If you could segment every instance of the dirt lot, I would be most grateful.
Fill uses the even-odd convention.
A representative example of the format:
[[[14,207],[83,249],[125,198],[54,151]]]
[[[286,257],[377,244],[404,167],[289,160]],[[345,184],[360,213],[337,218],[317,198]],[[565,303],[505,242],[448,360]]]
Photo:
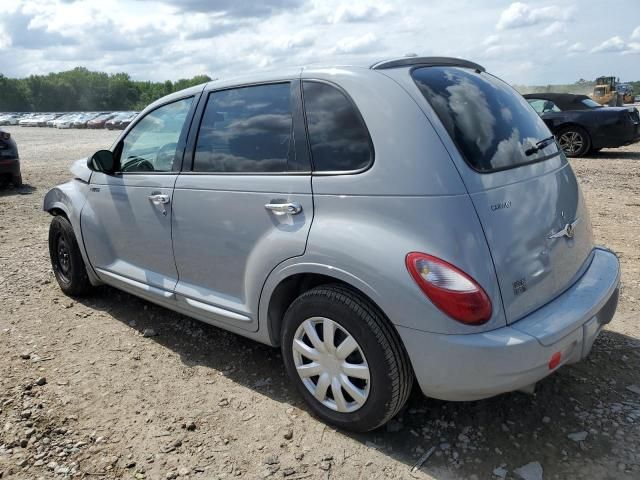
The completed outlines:
[[[535,471],[542,468],[545,479],[640,479],[640,261],[640,145],[601,152],[598,156],[572,162],[587,198],[597,241],[613,248],[622,258],[624,287],[616,319],[600,337],[587,361],[565,368],[539,384],[535,396],[515,393],[480,402],[448,403],[426,399],[415,391],[405,411],[385,429],[361,436],[336,431],[311,417],[287,380],[278,351],[200,323],[104,286],[87,299],[73,300],[60,293],[50,268],[47,246],[49,217],[40,210],[47,189],[67,179],[70,161],[111,145],[118,132],[8,127],[20,146],[25,188],[0,190],[0,479],[26,479],[63,477],[160,479],[182,477],[210,479],[221,478],[432,478],[436,479],[541,478]],[[434,454],[412,473],[412,466],[434,446]],[[146,338],[141,332],[151,327],[158,335]],[[516,470],[526,465],[528,469],[517,476]]]

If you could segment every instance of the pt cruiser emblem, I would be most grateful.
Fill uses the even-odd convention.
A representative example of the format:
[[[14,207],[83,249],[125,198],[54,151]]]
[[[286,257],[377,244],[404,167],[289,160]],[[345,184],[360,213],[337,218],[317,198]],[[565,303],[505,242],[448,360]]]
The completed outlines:
[[[565,236],[568,238],[573,238],[575,233],[575,227],[579,220],[580,219],[576,219],[573,223],[568,223],[559,231],[555,233],[548,236],[549,239],[553,239],[558,238]]]

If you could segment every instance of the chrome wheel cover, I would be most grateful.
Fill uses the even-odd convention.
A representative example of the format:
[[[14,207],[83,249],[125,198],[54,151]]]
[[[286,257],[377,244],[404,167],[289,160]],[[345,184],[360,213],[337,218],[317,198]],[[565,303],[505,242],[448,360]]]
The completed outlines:
[[[558,140],[561,147],[566,153],[575,154],[581,150],[584,144],[584,140],[581,134],[577,132],[573,131],[568,131],[560,136],[559,140]]]
[[[370,371],[363,351],[353,336],[342,326],[330,319],[323,317],[313,317],[303,321],[294,334],[292,349],[294,364],[300,378],[307,389],[315,398],[327,408],[342,413],[355,412],[365,404],[370,392]]]

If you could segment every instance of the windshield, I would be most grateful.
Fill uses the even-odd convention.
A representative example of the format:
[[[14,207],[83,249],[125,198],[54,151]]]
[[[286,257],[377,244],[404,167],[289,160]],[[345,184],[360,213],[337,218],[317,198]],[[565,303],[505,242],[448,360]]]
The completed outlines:
[[[490,74],[478,72],[467,68],[451,67],[423,67],[413,71],[412,76],[423,95],[433,108],[468,164],[473,168],[481,172],[488,172],[516,167],[544,159],[559,152],[556,143],[552,142],[542,148],[532,150],[540,141],[552,136],[543,121],[529,105],[526,100],[508,85]]]
[[[599,104],[591,99],[587,99],[582,99],[581,102],[586,106],[590,108],[602,108],[602,105]]]

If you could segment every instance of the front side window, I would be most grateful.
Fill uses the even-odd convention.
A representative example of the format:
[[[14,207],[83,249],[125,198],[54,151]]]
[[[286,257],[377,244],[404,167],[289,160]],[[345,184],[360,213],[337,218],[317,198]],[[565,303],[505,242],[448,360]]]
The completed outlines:
[[[206,105],[197,139],[193,170],[200,172],[254,173],[269,172],[284,172],[288,170],[288,161],[295,154],[292,130],[293,126],[290,83],[280,83],[230,89],[211,93]]]
[[[482,172],[489,172],[518,166],[547,158],[560,152],[554,142],[540,144],[542,148],[536,148],[539,142],[550,137],[551,133],[541,118],[529,106],[526,100],[508,85],[490,74],[479,72],[467,68],[434,66],[418,68],[412,72],[412,76],[421,93],[433,108],[467,163],[476,170]]]
[[[177,151],[177,145],[187,116],[194,97],[190,97],[160,107],[149,113],[134,126],[123,140],[120,158],[120,170],[125,173],[134,172],[164,172],[171,171]]]
[[[303,88],[304,103],[307,121],[309,139],[311,148],[314,171],[319,172],[356,171],[365,168],[370,164],[373,158],[373,151],[369,135],[363,120],[353,104],[344,93],[335,87],[325,83],[309,81],[303,81]]]

